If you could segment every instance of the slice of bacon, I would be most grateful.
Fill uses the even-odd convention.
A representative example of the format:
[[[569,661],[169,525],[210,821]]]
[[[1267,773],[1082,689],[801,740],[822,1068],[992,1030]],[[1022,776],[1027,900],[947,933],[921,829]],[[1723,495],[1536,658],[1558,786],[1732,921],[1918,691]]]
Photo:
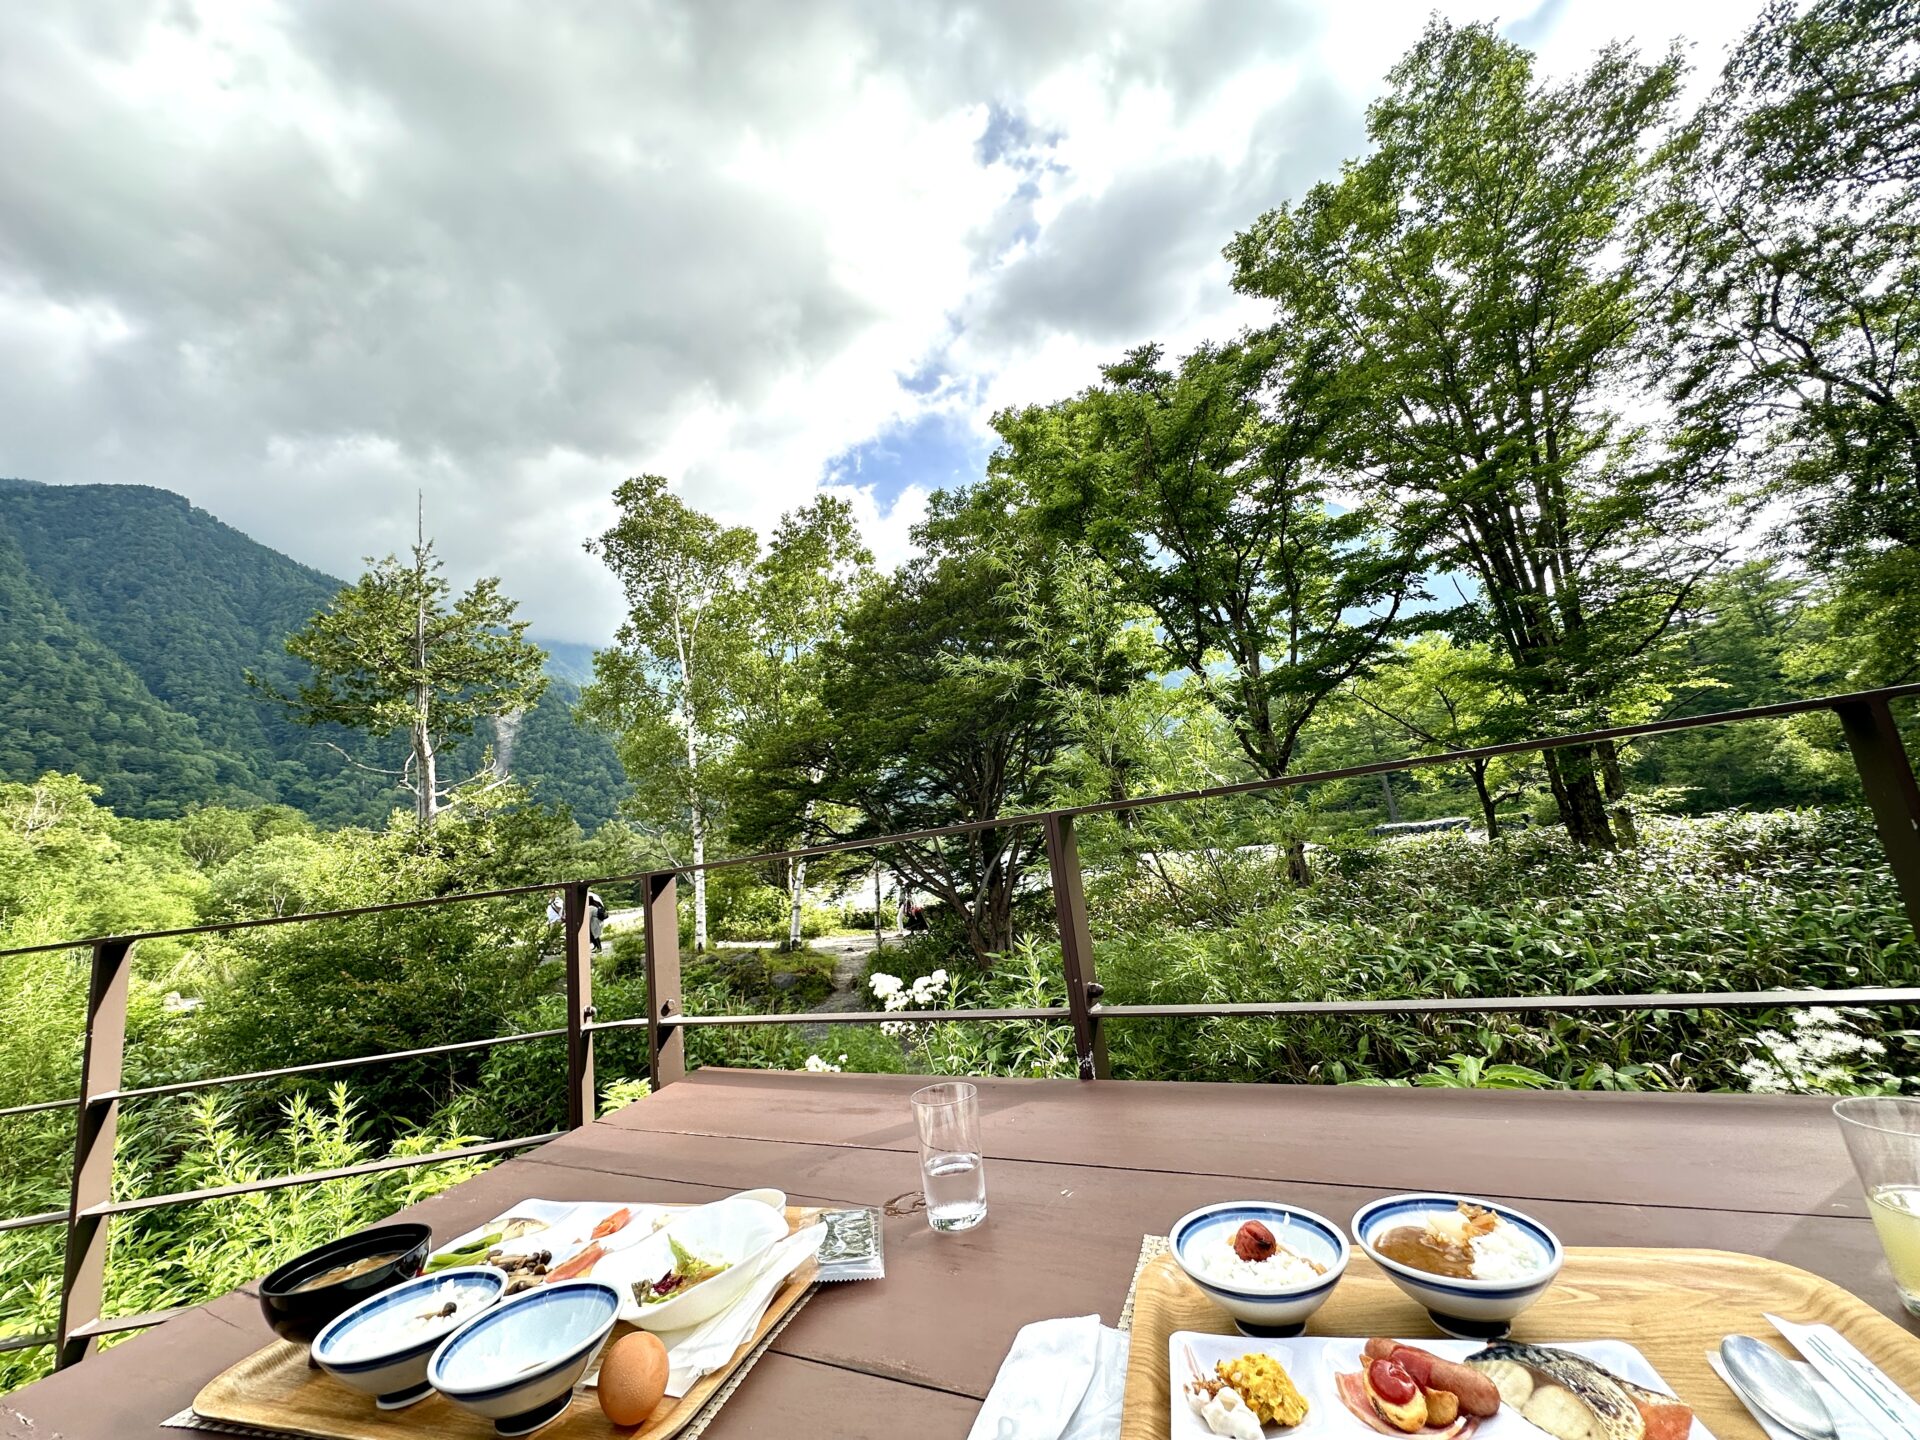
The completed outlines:
[[[1401,1440],[1409,1434],[1390,1425],[1374,1409],[1361,1371],[1336,1374],[1336,1385],[1342,1402],[1357,1419],[1379,1434]],[[1461,1415],[1445,1427],[1427,1426],[1411,1434],[1421,1440],[1467,1440],[1477,1427],[1480,1417]]]
[[[632,1214],[630,1208],[622,1208],[605,1217],[594,1227],[590,1234],[590,1241],[603,1239],[617,1232],[631,1220]]]

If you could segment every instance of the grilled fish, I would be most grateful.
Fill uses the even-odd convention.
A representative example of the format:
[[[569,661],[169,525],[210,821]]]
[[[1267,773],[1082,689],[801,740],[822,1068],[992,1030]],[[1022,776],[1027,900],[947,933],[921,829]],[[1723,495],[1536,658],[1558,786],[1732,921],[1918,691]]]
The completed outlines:
[[[1468,1358],[1465,1363],[1487,1375],[1499,1387],[1503,1400],[1533,1425],[1560,1440],[1648,1440],[1642,1411],[1622,1383],[1607,1370],[1580,1356],[1549,1347],[1496,1342]]]

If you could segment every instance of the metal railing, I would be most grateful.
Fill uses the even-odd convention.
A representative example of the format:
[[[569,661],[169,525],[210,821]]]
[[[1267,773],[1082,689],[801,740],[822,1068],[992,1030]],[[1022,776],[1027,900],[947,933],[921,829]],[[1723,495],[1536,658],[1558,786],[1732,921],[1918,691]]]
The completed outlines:
[[[0,1352],[53,1345],[59,1367],[83,1360],[99,1337],[156,1324],[176,1311],[102,1318],[108,1224],[120,1215],[543,1145],[595,1116],[594,1037],[600,1033],[642,1028],[647,1034],[650,1079],[656,1088],[685,1077],[685,1034],[698,1027],[785,1024],[875,1024],[896,1017],[867,1011],[691,1016],[682,1011],[677,880],[692,873],[802,859],[995,829],[1042,829],[1066,986],[1065,1006],[919,1012],[952,1021],[1053,1021],[1070,1025],[1081,1079],[1108,1075],[1104,1025],[1133,1019],[1324,1015],[1349,1016],[1760,1008],[1805,1004],[1903,1005],[1920,1003],[1920,988],[1884,987],[1826,990],[1187,1004],[1104,1005],[1095,967],[1075,832],[1077,818],[1265,792],[1493,757],[1638,739],[1699,728],[1828,711],[1838,716],[1909,921],[1920,936],[1920,790],[1888,703],[1920,694],[1920,683],[1428,755],[1175,793],[1123,799],[626,874],[506,888],[392,903],[51,943],[0,951],[0,957],[86,948],[92,952],[79,1095],[0,1109],[0,1118],[74,1108],[78,1115],[69,1205],[61,1210],[0,1219],[0,1232],[64,1224],[67,1234],[56,1332],[0,1338]],[[542,894],[562,892],[566,1018],[562,1028],[135,1088],[121,1087],[131,957],[136,943]],[[112,1194],[113,1155],[121,1103],[211,1088],[564,1037],[567,1052],[565,1130],[244,1183],[115,1201]],[[647,1015],[600,1021],[592,1002],[590,888],[635,882],[643,902]]]

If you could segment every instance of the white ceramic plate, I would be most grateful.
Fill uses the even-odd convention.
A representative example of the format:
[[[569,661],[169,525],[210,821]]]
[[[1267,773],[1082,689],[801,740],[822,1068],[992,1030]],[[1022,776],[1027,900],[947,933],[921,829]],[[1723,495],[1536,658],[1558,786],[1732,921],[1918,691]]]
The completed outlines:
[[[1169,1339],[1171,1395],[1170,1440],[1216,1440],[1202,1419],[1193,1412],[1182,1391],[1191,1374],[1184,1351],[1190,1346],[1203,1373],[1211,1376],[1216,1363],[1250,1353],[1268,1353],[1280,1362],[1308,1402],[1308,1417],[1297,1427],[1267,1426],[1264,1434],[1274,1440],[1380,1440],[1379,1435],[1352,1415],[1337,1395],[1335,1375],[1359,1370],[1365,1339],[1309,1337],[1286,1340],[1264,1340],[1197,1332],[1175,1332]],[[1617,1375],[1647,1388],[1674,1393],[1638,1349],[1622,1341],[1601,1340],[1584,1342],[1551,1342],[1554,1346],[1585,1356]],[[1544,1433],[1504,1405],[1498,1414],[1480,1421],[1471,1440],[1542,1440]],[[1480,1342],[1418,1338],[1405,1342],[1447,1359],[1461,1360],[1485,1347]],[[1696,1418],[1690,1440],[1715,1440],[1710,1431]]]
[[[509,1256],[549,1250],[557,1267],[589,1244],[592,1230],[604,1219],[624,1209],[632,1212],[628,1223],[601,1243],[610,1250],[633,1244],[667,1222],[675,1212],[671,1207],[633,1202],[560,1202],[532,1199],[521,1202],[497,1217],[434,1249],[433,1255],[460,1250],[499,1230],[506,1219],[523,1217],[547,1221],[547,1227],[502,1244],[499,1250]]]
[[[676,1214],[662,1230],[607,1256],[593,1268],[592,1277],[613,1285],[622,1295],[620,1318],[650,1331],[674,1331],[700,1324],[733,1304],[748,1288],[768,1250],[789,1233],[783,1213],[753,1199],[732,1197]],[[637,1282],[656,1280],[673,1268],[670,1235],[701,1259],[726,1262],[728,1270],[658,1304],[642,1306],[632,1295]]]

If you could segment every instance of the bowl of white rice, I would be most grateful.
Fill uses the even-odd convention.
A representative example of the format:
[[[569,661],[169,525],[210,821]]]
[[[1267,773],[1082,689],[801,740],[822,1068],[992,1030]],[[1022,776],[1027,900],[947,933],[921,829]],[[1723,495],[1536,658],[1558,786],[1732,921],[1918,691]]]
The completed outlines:
[[[1188,1278],[1233,1318],[1241,1332],[1257,1336],[1287,1336],[1301,1333],[1308,1317],[1324,1303],[1345,1270],[1351,1253],[1346,1237],[1336,1224],[1311,1211],[1274,1200],[1225,1201],[1198,1208],[1174,1223],[1169,1233],[1170,1252]],[[1272,1252],[1259,1259],[1247,1258],[1236,1246],[1236,1240],[1248,1225],[1259,1227],[1273,1243]]]
[[[1448,1334],[1471,1339],[1497,1339],[1506,1336],[1512,1320],[1540,1297],[1561,1271],[1564,1249],[1554,1233],[1534,1218],[1496,1201],[1442,1192],[1423,1192],[1388,1196],[1365,1205],[1352,1217],[1351,1232],[1363,1251]],[[1429,1236],[1436,1253],[1446,1254],[1453,1267],[1467,1273],[1437,1273],[1427,1265],[1409,1263],[1406,1248],[1393,1240],[1411,1235]]]

